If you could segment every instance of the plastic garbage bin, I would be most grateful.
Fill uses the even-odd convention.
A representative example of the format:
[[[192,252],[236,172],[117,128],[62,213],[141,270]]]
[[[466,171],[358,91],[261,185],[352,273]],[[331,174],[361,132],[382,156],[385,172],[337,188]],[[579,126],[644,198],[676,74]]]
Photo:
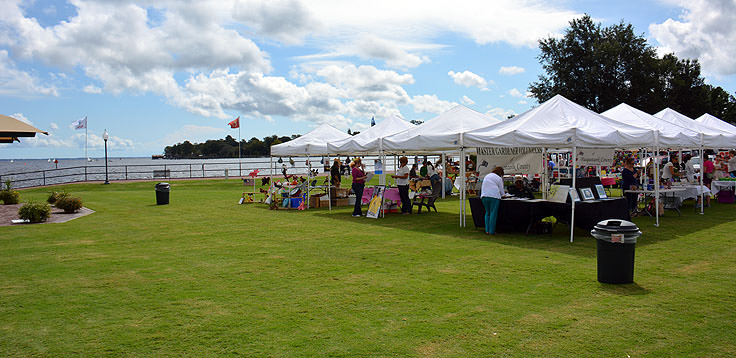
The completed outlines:
[[[161,182],[163,183],[160,183],[156,184],[155,188],[156,194],[156,204],[158,205],[162,205],[169,204],[169,201],[170,187],[169,183]]]
[[[597,239],[597,278],[599,282],[616,284],[627,283],[633,283],[634,271],[635,248],[637,239],[642,235],[635,223],[618,219],[607,219],[599,222],[591,231],[592,236]]]

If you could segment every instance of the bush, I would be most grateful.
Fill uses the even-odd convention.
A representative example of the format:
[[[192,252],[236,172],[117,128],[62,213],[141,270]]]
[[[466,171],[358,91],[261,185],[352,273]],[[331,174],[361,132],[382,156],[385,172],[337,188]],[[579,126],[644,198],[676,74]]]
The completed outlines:
[[[82,208],[82,200],[77,197],[66,196],[56,201],[56,207],[63,210],[66,213],[73,213],[77,211]]]
[[[18,211],[19,218],[24,220],[28,220],[32,223],[37,223],[45,221],[48,219],[51,213],[51,209],[50,205],[46,203],[34,202],[25,203]]]
[[[20,193],[16,191],[12,190],[4,190],[0,191],[0,201],[1,201],[6,205],[18,204],[20,201]]]
[[[68,197],[70,194],[66,192],[51,192],[47,200],[48,203],[53,205],[54,204],[59,200],[62,198]]]

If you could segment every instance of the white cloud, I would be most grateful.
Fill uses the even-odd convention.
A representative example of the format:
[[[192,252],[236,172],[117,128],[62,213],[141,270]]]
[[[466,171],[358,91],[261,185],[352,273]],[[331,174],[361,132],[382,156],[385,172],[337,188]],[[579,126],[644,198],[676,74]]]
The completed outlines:
[[[241,0],[234,3],[234,19],[252,28],[257,34],[275,39],[286,44],[301,44],[304,37],[319,30],[322,26],[317,17],[303,2],[296,0],[271,0],[267,1],[247,0]]]
[[[30,125],[34,125],[33,122],[28,119],[24,114],[20,113],[15,113],[9,116],[20,121]]]
[[[526,100],[519,100],[517,103],[517,104],[524,105],[528,103]]]
[[[96,86],[92,85],[88,85],[83,88],[83,92],[93,94],[97,94],[102,93],[102,89]]]
[[[485,113],[495,118],[500,120],[504,120],[508,119],[508,117],[512,115],[516,115],[515,111],[509,109],[505,109],[496,107],[488,106],[489,110]]]
[[[457,105],[457,103],[441,100],[435,95],[421,95],[412,97],[412,105],[416,113],[420,113],[424,112],[438,114],[442,113],[448,110]]]
[[[472,72],[465,70],[467,71],[459,72],[449,71],[448,75],[453,78],[455,83],[466,87],[477,87],[481,89],[487,89],[488,81],[482,77]]]
[[[725,0],[717,1],[695,0],[686,1],[680,0],[678,4],[685,9],[679,20],[669,19],[660,24],[651,24],[648,29],[652,35],[662,47],[661,52],[674,52],[679,58],[697,58],[702,63],[703,71],[723,75],[736,74],[736,21],[736,2]]]
[[[513,88],[507,92],[513,97],[522,97],[524,96],[517,88]]]
[[[520,74],[525,72],[525,70],[523,67],[515,66],[503,66],[499,69],[499,73],[503,75],[513,75]]]
[[[408,46],[391,41],[379,38],[375,36],[367,36],[358,41],[355,52],[362,57],[372,59],[379,59],[385,61],[387,66],[395,68],[411,68],[419,66],[423,63],[430,62],[428,56],[421,56],[409,53],[404,49]]]
[[[45,86],[41,84],[41,80],[33,74],[17,69],[13,62],[8,55],[8,51],[4,50],[0,50],[0,96],[27,97],[33,97],[41,95],[59,96],[57,90],[54,86]]]
[[[49,127],[53,130],[57,130],[59,128],[57,124],[53,122],[50,122]]]
[[[475,104],[475,101],[474,101],[468,97],[464,95],[461,99],[461,103],[462,103],[467,106],[467,105],[471,105]]]

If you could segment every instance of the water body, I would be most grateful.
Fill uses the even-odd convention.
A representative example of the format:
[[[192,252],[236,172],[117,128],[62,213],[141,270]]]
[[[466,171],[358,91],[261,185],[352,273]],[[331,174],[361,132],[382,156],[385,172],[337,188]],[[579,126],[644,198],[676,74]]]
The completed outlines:
[[[151,179],[184,178],[237,177],[245,176],[257,169],[260,175],[281,175],[282,168],[285,164],[289,174],[305,175],[307,171],[306,157],[294,157],[293,165],[288,158],[283,156],[281,164],[278,157],[253,158],[195,159],[170,160],[166,159],[152,159],[148,157],[114,157],[108,159],[107,173],[109,180],[140,180]],[[83,158],[49,158],[51,159],[26,159],[0,160],[0,180],[4,181],[10,179],[15,187],[25,187],[76,182],[105,180],[105,158],[95,158],[88,162]],[[333,157],[311,157],[312,168],[324,173],[324,166],[321,162],[331,165]],[[373,171],[376,157],[369,156],[364,159],[367,171]],[[394,157],[387,157],[386,169],[392,171],[394,167]],[[345,161],[348,157],[340,156],[341,160]],[[59,161],[54,164],[54,159]]]

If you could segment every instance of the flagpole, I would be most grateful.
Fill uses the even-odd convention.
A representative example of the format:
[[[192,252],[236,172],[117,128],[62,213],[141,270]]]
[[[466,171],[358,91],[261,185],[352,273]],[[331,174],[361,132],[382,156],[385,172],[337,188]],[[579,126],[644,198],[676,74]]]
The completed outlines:
[[[88,131],[87,118],[85,115],[85,160],[84,158],[85,162],[86,163],[87,163],[89,159],[88,154]],[[84,165],[86,166],[88,164],[86,164]]]

